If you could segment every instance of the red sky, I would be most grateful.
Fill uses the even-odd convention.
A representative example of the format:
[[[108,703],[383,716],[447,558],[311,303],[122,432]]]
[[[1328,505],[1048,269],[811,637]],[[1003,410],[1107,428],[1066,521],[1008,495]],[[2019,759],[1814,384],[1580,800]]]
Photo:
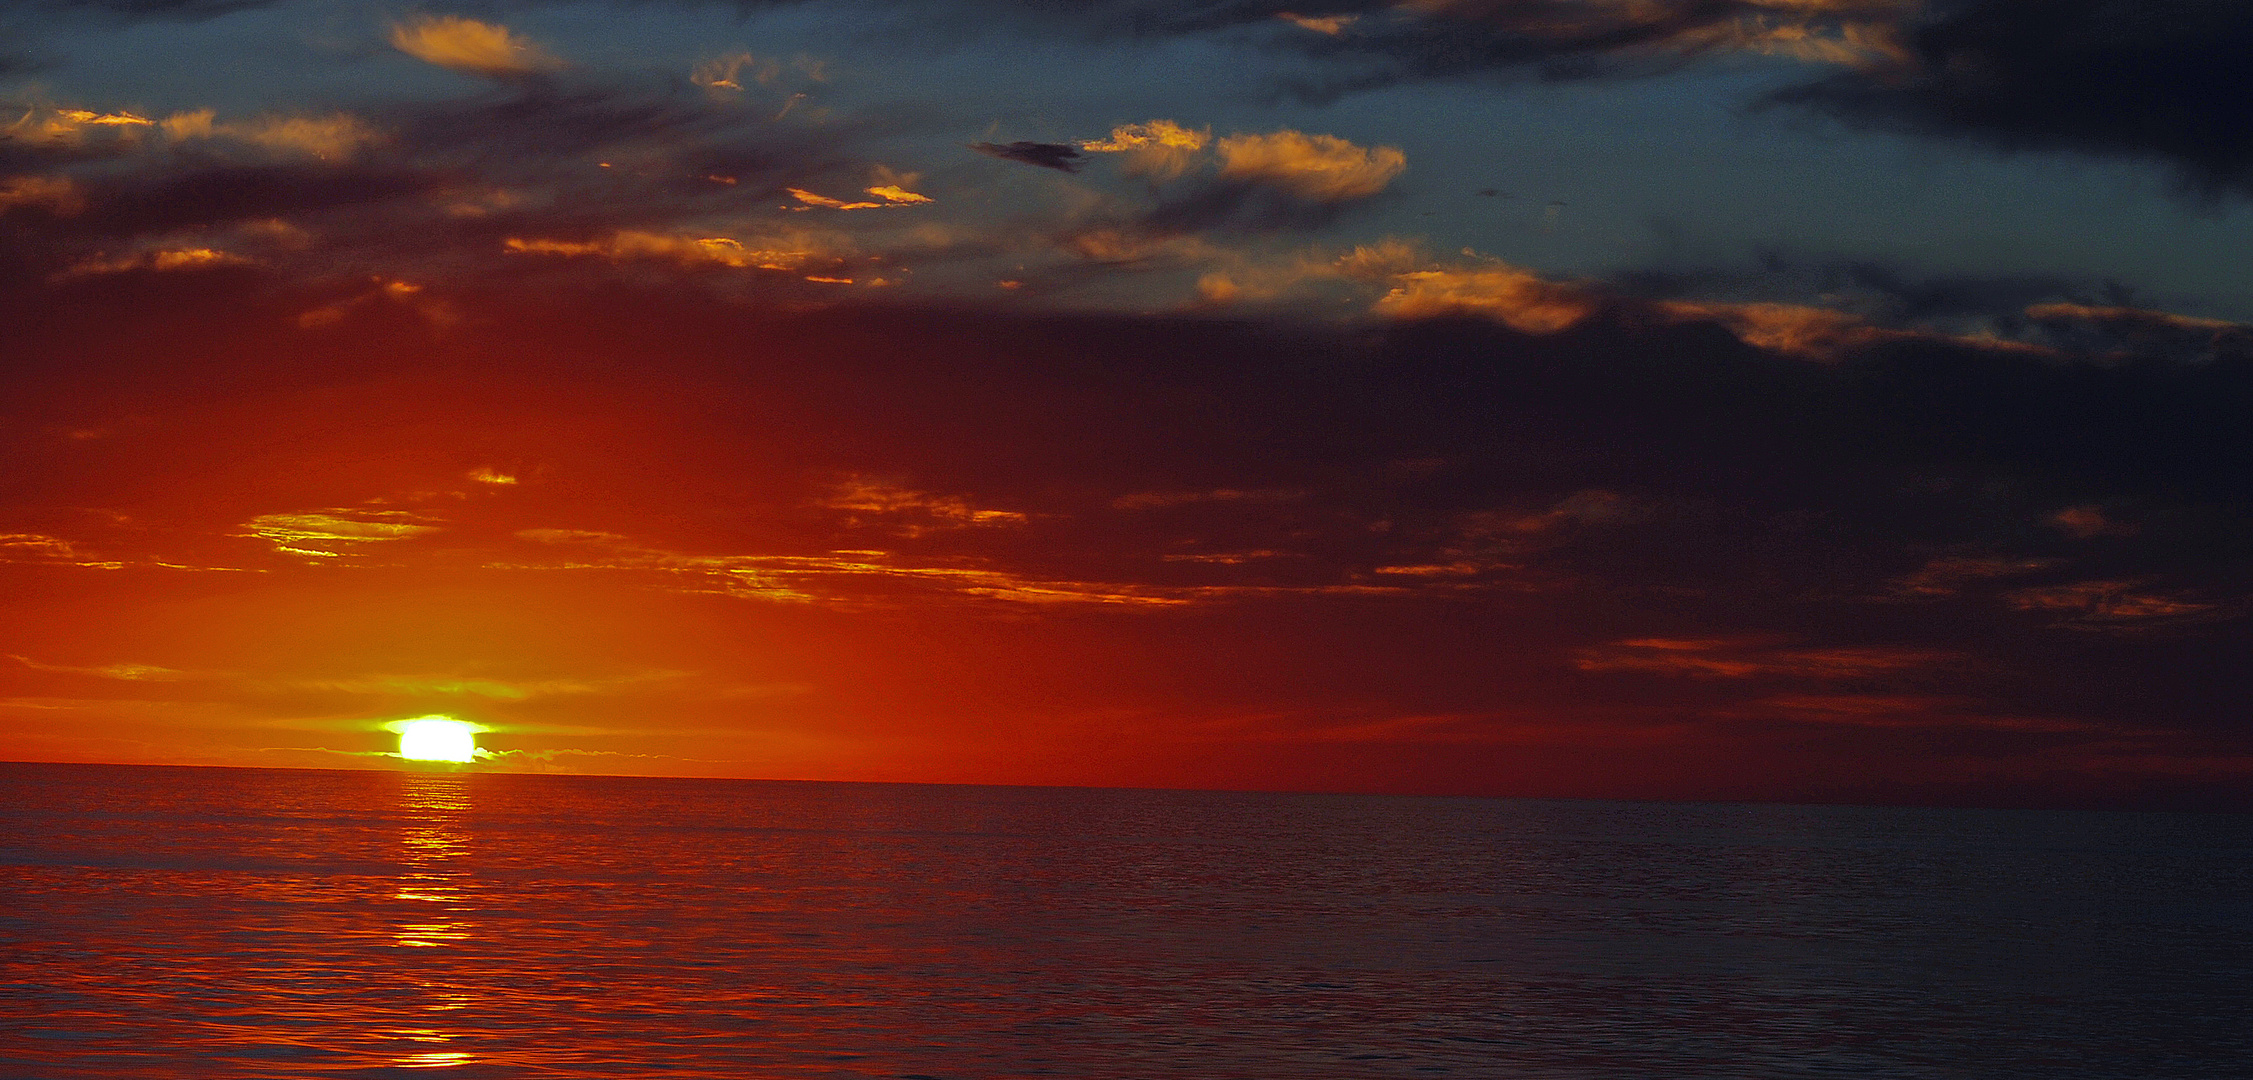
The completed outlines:
[[[1590,270],[1591,252],[1624,250],[1555,201],[1490,187],[1457,154],[1486,108],[1644,108],[1650,52],[1838,81],[1915,67],[1909,44],[1832,55],[1788,35],[1654,38],[1619,54],[1466,8],[1319,25],[1259,17],[1309,64],[1395,58],[1383,89],[1159,102],[1108,68],[1065,105],[1073,131],[993,106],[988,77],[946,68],[914,109],[882,96],[884,60],[944,65],[895,41],[837,38],[836,53],[681,53],[640,8],[621,9],[617,44],[529,6],[315,32],[296,5],[55,5],[45,44],[0,67],[15,120],[0,148],[0,759],[398,768],[386,722],[437,712],[484,725],[482,769],[865,780],[1170,786],[1497,795],[2253,808],[2253,730],[2245,721],[2253,363],[2228,305],[2164,305],[2092,270],[2012,264],[2037,235],[1992,242],[1979,269],[1858,262],[1849,235],[1873,204],[1840,194],[1838,252],[1763,252],[1757,272],[1652,257]],[[1541,100],[1485,73],[1432,70],[1420,18],[1623,68]],[[155,62],[128,88],[94,78],[133,67],[139,24],[248,48],[281,26],[306,50],[257,91]],[[2070,150],[2189,177],[2225,165],[2084,124]],[[1799,12],[1820,41],[1871,42],[1901,5],[1873,4],[1844,20]],[[2004,119],[1916,114],[1935,139],[1992,138]],[[2207,210],[2239,227],[2226,168]],[[1420,86],[1452,98],[1420,113],[1394,95]],[[325,85],[327,55],[363,81]],[[2137,213],[2192,214],[2163,194]]]

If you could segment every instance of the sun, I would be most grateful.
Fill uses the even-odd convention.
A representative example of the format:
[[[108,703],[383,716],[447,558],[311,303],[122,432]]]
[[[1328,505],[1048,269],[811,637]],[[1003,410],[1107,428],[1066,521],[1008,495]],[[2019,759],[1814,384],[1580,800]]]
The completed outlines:
[[[474,735],[481,729],[477,726],[440,715],[431,715],[386,725],[400,735],[399,755],[409,760],[466,763],[473,761],[477,752]]]

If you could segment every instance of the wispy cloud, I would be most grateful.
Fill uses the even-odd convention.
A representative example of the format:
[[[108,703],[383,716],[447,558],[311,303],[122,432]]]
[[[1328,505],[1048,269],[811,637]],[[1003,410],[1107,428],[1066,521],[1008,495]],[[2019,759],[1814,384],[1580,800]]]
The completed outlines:
[[[610,678],[513,678],[434,674],[412,675],[384,674],[268,681],[267,688],[294,693],[321,692],[353,695],[423,699],[438,697],[473,697],[512,702],[558,697],[613,695],[653,689],[681,682],[688,676],[683,672],[655,671]]]
[[[1630,672],[1698,679],[1731,679],[1780,678],[1822,681],[1862,681],[1957,667],[1967,660],[1963,655],[1945,650],[1885,647],[1792,647],[1754,639],[1730,638],[1648,638],[1627,640],[1577,651],[1574,666],[1590,673]]]
[[[1079,148],[1089,153],[1126,154],[1125,172],[1167,180],[1179,176],[1197,161],[1212,139],[1210,129],[1192,130],[1171,120],[1155,119],[1147,122],[1117,126],[1106,139],[1082,141]]]
[[[2107,514],[2102,507],[2090,504],[2065,507],[2048,516],[2046,522],[2073,538],[2085,540],[2106,536],[2134,536],[2140,531],[2135,524],[2115,520]]]
[[[509,237],[502,244],[510,253],[572,257],[593,256],[616,261],[657,260],[691,266],[712,265],[743,269],[797,271],[823,257],[819,251],[798,247],[753,247],[731,237],[702,237],[690,235],[670,235],[624,229],[599,239],[586,241]]]
[[[2134,579],[2084,581],[2024,589],[2009,594],[2005,599],[2016,610],[2057,616],[2056,627],[2092,631],[2135,632],[2202,623],[2237,617],[2243,613],[2242,606],[2205,601],[2181,593],[2156,590],[2146,581]]]
[[[436,532],[441,528],[433,519],[406,511],[343,508],[314,511],[259,515],[243,525],[245,536],[266,540],[279,553],[325,559],[363,554],[366,547]]]
[[[389,36],[390,43],[402,52],[434,65],[484,75],[518,75],[559,68],[562,62],[542,47],[515,34],[504,26],[451,15],[447,16],[421,16],[392,25]]]
[[[827,80],[827,64],[804,54],[786,60],[772,57],[761,58],[748,51],[737,51],[697,63],[691,71],[691,82],[716,93],[723,92],[742,93],[747,90],[746,83],[756,86],[770,86],[790,75],[811,82],[821,82]]]
[[[1310,135],[1287,129],[1265,134],[1239,134],[1220,139],[1216,145],[1222,179],[1269,185],[1310,200],[1331,203],[1367,198],[1380,192],[1407,167],[1406,155],[1398,147],[1363,147],[1332,135]]]
[[[1020,526],[1027,522],[1026,513],[975,506],[966,496],[929,494],[870,477],[851,475],[814,503],[817,507],[846,513],[848,524],[859,524],[864,519],[874,519],[901,535],[914,537],[930,530],[975,527]]]
[[[157,248],[114,257],[98,257],[77,262],[58,276],[63,279],[143,270],[157,272],[171,272],[201,270],[250,264],[255,260],[229,251],[207,247],[177,247],[173,248]]]
[[[2062,560],[2044,557],[2021,557],[1982,555],[1947,555],[1932,558],[1916,571],[1890,581],[1884,598],[1900,600],[1936,600],[1955,597],[1974,586],[2026,576],[2062,565]]]
[[[983,142],[970,144],[971,149],[990,156],[1065,172],[1077,172],[1083,163],[1083,154],[1077,146],[1065,144],[1017,141],[1006,144]]]
[[[82,666],[46,663],[19,655],[9,654],[9,658],[30,669],[43,672],[88,676],[113,680],[137,682],[175,682],[198,677],[196,673],[154,665],[127,663]]]
[[[1220,488],[1202,491],[1158,491],[1130,493],[1113,499],[1110,504],[1113,508],[1125,510],[1154,510],[1199,503],[1286,502],[1305,498],[1309,493],[1302,489],[1274,488],[1250,489]]]
[[[1975,700],[1942,695],[1849,693],[1798,693],[1773,695],[1712,711],[1716,717],[1779,720],[1830,727],[1936,731],[1980,731],[2052,735],[2089,735],[2106,731],[2101,724],[2067,717],[2019,715],[1995,712]]]
[[[1381,314],[1410,319],[1450,315],[1474,315],[1491,318],[1521,332],[1539,334],[1555,333],[1576,326],[1600,309],[1598,295],[1583,287],[1551,281],[1527,271],[1499,264],[1458,268],[1418,269],[1397,274],[1392,289],[1374,303]]]
[[[216,111],[208,108],[172,114],[159,125],[172,141],[207,140],[226,140],[323,159],[341,159],[386,140],[387,135],[359,117],[346,112],[324,116],[265,116],[243,121],[223,122],[216,120]]]
[[[1275,18],[1288,22],[1300,28],[1335,37],[1361,18],[1356,14],[1341,14],[1322,16],[1308,16],[1285,11],[1276,13]]]
[[[815,602],[853,606],[886,605],[902,599],[898,590],[1005,602],[1025,606],[1100,606],[1124,608],[1162,608],[1212,602],[1286,596],[1406,596],[1415,591],[1407,586],[1350,582],[1307,586],[1219,585],[1181,586],[1132,581],[1082,580],[997,567],[984,560],[963,559],[951,565],[917,561],[879,550],[837,551],[819,555],[713,555],[684,553],[646,546],[613,534],[572,530],[536,529],[519,532],[518,537],[537,545],[561,549],[562,558],[520,559],[490,564],[496,569],[637,572],[654,573],[653,584],[661,588],[794,603]]]
[[[0,563],[9,563],[103,570],[150,569],[182,571],[246,572],[245,568],[203,565],[140,554],[130,555],[97,551],[93,546],[77,540],[37,533],[0,533]]]
[[[67,176],[24,175],[0,179],[0,214],[21,207],[42,209],[59,216],[72,216],[84,210],[87,202],[78,186]]]

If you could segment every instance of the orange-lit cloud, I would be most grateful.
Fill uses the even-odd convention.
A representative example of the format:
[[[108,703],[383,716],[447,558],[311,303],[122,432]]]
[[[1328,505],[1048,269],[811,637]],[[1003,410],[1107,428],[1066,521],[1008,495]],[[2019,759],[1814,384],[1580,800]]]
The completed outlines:
[[[712,265],[773,270],[795,270],[814,260],[818,253],[803,249],[754,249],[733,238],[659,234],[635,230],[621,230],[604,239],[584,242],[543,239],[508,238],[503,242],[507,252],[570,257],[594,256],[614,260],[647,259],[669,261],[686,265]]]
[[[2016,610],[2051,614],[2059,618],[2053,626],[2079,630],[2134,632],[2233,618],[2242,611],[2236,606],[2193,599],[2151,590],[2146,581],[2128,580],[2094,580],[2026,589],[2009,594],[2005,601]]]
[[[2240,360],[2253,359],[2253,326],[2223,320],[2127,306],[2099,306],[2070,303],[2048,303],[2028,306],[2023,313],[2034,326],[2069,348],[2094,352],[2114,360],[2146,356],[2165,356],[2196,361],[2230,358]]]
[[[1141,492],[1118,496],[1109,504],[1116,509],[1137,510],[1160,509],[1195,503],[1274,502],[1287,502],[1306,498],[1309,493],[1300,489],[1262,489],[1246,490],[1224,488],[1205,491]]]
[[[903,185],[915,183],[918,174],[893,174],[889,169],[878,169],[879,175],[885,182],[865,188],[865,193],[882,201],[846,201],[821,195],[804,189],[793,187],[785,189],[795,200],[804,205],[791,209],[823,208],[839,210],[858,210],[902,207],[934,203],[933,199],[920,193],[909,190]]]
[[[1909,21],[1921,10],[1924,0],[1751,0],[1735,5],[1711,5],[1711,14],[1684,16],[1681,6],[1640,0],[1571,0],[1567,3],[1495,4],[1488,0],[1403,0],[1397,8],[1436,19],[1489,25],[1499,32],[1547,42],[1555,49],[1615,50],[1630,54],[1692,54],[1723,51],[1744,51],[1840,65],[1878,66],[1905,61],[1909,55],[1903,40]]]
[[[296,319],[297,326],[306,329],[315,329],[337,324],[349,314],[372,303],[387,302],[412,306],[429,323],[435,326],[449,325],[459,317],[450,304],[444,300],[425,297],[423,286],[406,281],[377,278],[369,289],[341,300],[300,313]]]
[[[245,535],[269,542],[278,553],[328,559],[360,554],[367,545],[406,539],[440,530],[429,518],[404,511],[349,509],[327,510],[259,515],[243,525]]]
[[[771,58],[761,58],[747,51],[739,51],[698,63],[691,71],[691,82],[710,91],[740,93],[746,90],[745,81],[761,86],[773,85],[787,73],[795,73],[812,82],[821,82],[827,79],[826,63],[803,55],[787,61]]]
[[[1389,236],[1375,243],[1360,245],[1341,255],[1319,249],[1304,251],[1285,258],[1225,258],[1235,253],[1215,252],[1231,265],[1201,275],[1196,286],[1201,301],[1212,306],[1247,301],[1268,301],[1304,295],[1312,287],[1345,281],[1360,289],[1390,283],[1390,279],[1426,265],[1430,261],[1420,244]]]
[[[120,555],[108,552],[96,552],[93,545],[74,539],[30,532],[0,533],[0,563],[99,570],[156,569],[175,571],[206,571],[245,572],[245,568],[203,565],[141,555]]]
[[[19,207],[37,207],[59,216],[70,216],[83,212],[87,203],[76,184],[69,177],[25,175],[0,179],[0,214]]]
[[[866,588],[870,585],[903,584],[957,595],[1036,605],[1071,604],[1166,606],[1190,603],[1195,590],[1162,590],[1135,585],[1036,578],[981,566],[920,565],[898,561],[885,551],[844,551],[823,555],[697,555],[640,546],[621,536],[570,530],[538,529],[520,531],[519,538],[573,552],[566,560],[495,563],[495,569],[558,570],[660,571],[669,579],[664,586],[675,591],[704,592],[750,599],[796,602],[822,600],[852,604],[882,600]]]
[[[182,247],[178,248],[159,248],[116,257],[97,257],[77,262],[60,276],[67,278],[145,270],[161,272],[198,270],[252,263],[249,258],[228,251],[206,247]]]
[[[124,560],[98,558],[86,552],[81,544],[70,539],[37,533],[0,533],[0,562],[102,569],[120,569],[128,565]]]
[[[1908,22],[1923,5],[1923,0],[1752,0],[1762,10],[1700,32],[1685,33],[1672,46],[1683,51],[1738,50],[1838,65],[1879,66],[1906,61],[1910,55],[1902,39]]]
[[[2061,560],[2051,558],[1955,555],[1935,557],[1914,573],[1896,579],[1890,583],[1889,596],[1894,599],[1915,600],[1935,600],[1960,595],[1968,586],[2042,571],[2061,565]]]
[[[850,476],[813,505],[848,513],[853,524],[861,514],[885,521],[903,535],[914,536],[933,528],[1016,526],[1026,524],[1027,516],[1022,512],[976,507],[964,496],[930,494],[867,477]]]
[[[1548,591],[1569,587],[1569,580],[1532,571],[1532,559],[1543,553],[1562,549],[1589,537],[1591,529],[1641,524],[1650,520],[1653,510],[1641,502],[1601,488],[1572,493],[1543,511],[1479,510],[1456,515],[1421,561],[1374,566],[1374,574],[1435,580],[1484,578],[1487,585],[1518,591]]]
[[[174,141],[224,139],[324,159],[340,159],[385,140],[385,135],[363,120],[346,112],[322,117],[267,116],[240,122],[218,122],[215,110],[203,109],[172,114],[161,122],[162,131]]]
[[[1107,139],[1082,141],[1078,148],[1089,153],[1120,153],[1126,155],[1126,172],[1168,179],[1182,175],[1211,141],[1210,129],[1192,130],[1168,119],[1154,119],[1149,122],[1116,126]]]
[[[2219,331],[2243,328],[2238,324],[2224,320],[2184,315],[2154,310],[2121,306],[2096,306],[2073,303],[2048,303],[2027,306],[2023,311],[2027,317],[2042,322],[2144,325],[2194,331]]]
[[[91,138],[114,145],[129,145],[157,126],[157,122],[129,111],[105,112],[80,108],[32,106],[0,130],[7,138],[41,143],[51,146],[79,146]]]
[[[1102,227],[1073,232],[1061,238],[1058,243],[1066,252],[1085,260],[1102,263],[1129,264],[1155,261],[1194,262],[1224,256],[1223,250],[1200,237],[1188,234],[1154,235],[1136,230]]]
[[[1335,202],[1365,198],[1379,193],[1406,168],[1406,156],[1397,146],[1363,147],[1332,135],[1309,135],[1288,129],[1266,134],[1239,134],[1220,139],[1216,146],[1221,161],[1220,176],[1225,179],[1264,183],[1317,202]]]
[[[2135,525],[2113,520],[2097,505],[2076,505],[2061,509],[2046,519],[2050,525],[2077,539],[2089,539],[2101,536],[2133,536],[2140,531]]]
[[[1965,657],[1945,650],[1865,647],[1797,648],[1744,639],[1649,638],[1625,640],[1604,646],[1582,649],[1574,656],[1575,667],[1588,672],[1634,672],[1700,679],[1743,679],[1774,677],[1828,681],[1858,681],[1960,666]]]
[[[1545,279],[1530,272],[1498,263],[1457,269],[1416,270],[1395,275],[1393,288],[1376,302],[1376,311],[1397,318],[1424,318],[1448,315],[1475,315],[1491,318],[1521,332],[1536,334],[1554,333],[1573,327],[1600,310],[1599,298],[1586,289]]]
[[[1763,719],[1778,719],[1807,724],[1882,729],[1944,729],[2049,734],[2089,734],[2103,731],[2102,726],[2068,718],[1991,714],[1967,699],[1935,695],[1901,694],[1829,694],[1803,693],[1773,695],[1740,705],[1715,711],[1715,715]]]
[[[1359,19],[1358,15],[1348,14],[1321,16],[1307,16],[1289,12],[1280,12],[1274,17],[1305,29],[1334,37],[1340,34]]]
[[[1753,348],[1830,363],[1862,350],[1889,344],[1932,343],[2037,355],[2055,355],[2044,346],[2005,339],[1880,326],[1859,315],[1830,308],[1770,302],[1650,301],[1624,295],[1600,283],[1556,280],[1489,258],[1432,266],[1414,245],[1390,240],[1339,259],[1330,272],[1338,276],[1386,279],[1392,287],[1373,305],[1378,314],[1409,319],[1462,315],[1487,317],[1526,334],[1550,334],[1571,328],[1606,310],[1623,319],[1662,322],[1712,322]],[[1229,273],[1217,273],[1201,286],[1209,299],[1247,291]],[[1322,275],[1302,267],[1288,272],[1267,271],[1270,278],[1290,285]]]
[[[1609,490],[1588,489],[1571,494],[1545,511],[1528,514],[1486,511],[1465,515],[1466,528],[1473,536],[1484,537],[1548,534],[1573,525],[1608,525],[1637,523],[1649,519],[1649,510],[1636,501]]]
[[[79,666],[44,663],[25,656],[10,654],[9,658],[28,668],[44,672],[81,675],[114,680],[172,682],[193,677],[192,673],[155,665],[128,663],[88,666]]]
[[[885,184],[866,188],[866,193],[876,196],[890,203],[907,205],[931,203],[933,199],[922,194],[907,190],[895,184]]]
[[[787,188],[788,193],[799,202],[809,207],[820,207],[841,210],[852,210],[880,208],[889,204],[882,202],[847,202],[824,196],[797,188]]]
[[[644,545],[624,536],[588,530],[529,529],[516,534],[536,549],[489,565],[496,570],[643,573],[650,587],[673,592],[714,594],[754,600],[823,604],[847,608],[896,607],[915,600],[948,597],[1035,606],[1087,606],[1155,609],[1279,597],[1406,597],[1417,591],[1408,584],[1351,582],[1305,585],[1165,585],[1133,580],[1084,580],[1018,571],[982,559],[920,560],[885,550],[836,550],[821,554],[693,554]],[[947,527],[1016,524],[1008,519],[964,520]],[[925,500],[911,500],[906,515],[925,515],[929,508]],[[882,491],[870,501],[890,506],[892,493]],[[912,537],[933,531],[927,527],[897,533]]]
[[[1719,304],[1671,301],[1661,305],[1659,309],[1676,318],[1717,322],[1750,346],[1812,359],[1831,360],[1850,350],[1911,335],[1874,326],[1861,317],[1830,309],[1778,303]]]
[[[478,74],[499,75],[527,74],[561,67],[560,60],[536,44],[519,37],[504,26],[456,16],[422,16],[392,25],[389,37],[391,44],[401,51],[434,65]]]

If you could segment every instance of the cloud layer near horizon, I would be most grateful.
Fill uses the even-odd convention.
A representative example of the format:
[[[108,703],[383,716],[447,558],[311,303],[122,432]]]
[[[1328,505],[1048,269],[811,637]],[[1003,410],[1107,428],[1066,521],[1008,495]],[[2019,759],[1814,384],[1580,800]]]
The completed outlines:
[[[130,714],[155,746],[166,715],[195,728],[312,725],[337,750],[357,717],[454,708],[495,724],[497,747],[640,752],[750,774],[1710,797],[2128,802],[2209,798],[2242,783],[2246,756],[2233,661],[2245,645],[2248,442],[2226,418],[2253,401],[2253,372],[2241,360],[2104,363],[1926,336],[1889,339],[1820,363],[1751,346],[1718,326],[1601,307],[1569,327],[1523,330],[1473,317],[1402,321],[1377,336],[1174,318],[1007,316],[975,309],[861,307],[779,316],[690,290],[515,288],[374,299],[311,325],[297,316],[320,300],[238,269],[225,278],[144,271],[59,282],[10,318],[33,329],[11,383],[11,458],[35,464],[11,501],[4,553],[19,752],[111,755],[72,733],[73,716]],[[654,708],[674,719],[645,727],[604,718]]]

